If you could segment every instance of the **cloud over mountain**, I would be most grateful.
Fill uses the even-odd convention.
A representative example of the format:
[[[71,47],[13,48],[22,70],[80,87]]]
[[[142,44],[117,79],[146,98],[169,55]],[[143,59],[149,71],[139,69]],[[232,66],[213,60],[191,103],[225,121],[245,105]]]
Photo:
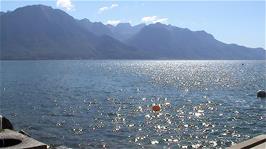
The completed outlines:
[[[151,23],[157,23],[158,22],[163,23],[167,23],[168,19],[169,18],[161,18],[157,16],[146,16],[142,18],[141,21],[148,24]]]
[[[113,9],[119,6],[118,4],[113,4],[109,6],[104,6],[100,8],[99,7],[98,13],[103,13],[105,11]]]
[[[74,6],[71,0],[57,0],[56,5],[58,6],[56,7],[61,7],[66,10],[69,11],[74,9]]]

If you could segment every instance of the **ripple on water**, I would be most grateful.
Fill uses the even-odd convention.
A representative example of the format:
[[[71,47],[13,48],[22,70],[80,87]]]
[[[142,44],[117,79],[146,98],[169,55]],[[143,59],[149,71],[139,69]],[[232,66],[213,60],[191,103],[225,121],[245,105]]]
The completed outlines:
[[[63,142],[67,146],[75,148],[139,148],[143,147],[174,148],[223,148],[262,133],[266,133],[265,113],[266,102],[255,99],[255,91],[265,87],[266,72],[262,74],[261,70],[266,70],[265,63],[258,61],[245,61],[245,67],[240,67],[243,62],[233,61],[38,61],[34,62],[3,62],[2,82],[1,86],[4,93],[0,102],[3,114],[8,116],[18,129],[25,129],[35,138],[50,144],[59,144]],[[160,112],[154,112],[150,109],[152,105],[160,105]],[[32,126],[27,126],[30,121]]]

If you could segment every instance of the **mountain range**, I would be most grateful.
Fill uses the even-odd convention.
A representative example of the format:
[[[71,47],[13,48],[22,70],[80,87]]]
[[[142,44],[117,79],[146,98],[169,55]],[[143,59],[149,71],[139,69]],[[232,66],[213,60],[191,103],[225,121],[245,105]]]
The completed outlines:
[[[217,40],[210,34],[203,31],[192,31],[188,29],[159,23],[151,24],[147,25],[141,24],[133,26],[128,23],[121,23],[115,26],[111,25],[106,25],[100,22],[92,22],[87,19],[78,20],[69,15],[64,11],[43,5],[33,5],[19,8],[13,11],[5,12],[1,12],[0,18],[1,22],[1,40],[0,38],[1,47],[0,58],[3,60],[44,59],[233,59],[265,59],[265,50],[261,48],[250,48],[233,44],[226,44]]]

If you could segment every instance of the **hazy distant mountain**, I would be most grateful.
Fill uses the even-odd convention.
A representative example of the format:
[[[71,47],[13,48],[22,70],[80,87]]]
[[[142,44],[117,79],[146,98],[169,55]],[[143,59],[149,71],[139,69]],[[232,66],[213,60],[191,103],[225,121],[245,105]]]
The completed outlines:
[[[119,23],[118,25],[114,26],[110,25],[108,26],[110,29],[113,35],[112,36],[117,39],[121,41],[125,41],[127,40],[140,31],[145,25],[146,24],[141,24],[134,26],[132,26],[128,23]]]
[[[115,26],[111,25],[104,25],[103,23],[99,22],[91,22],[87,19],[81,19],[83,20],[78,20],[78,22],[80,25],[80,26],[89,31],[99,36],[104,35],[108,35],[116,39],[121,41],[125,41],[130,38],[142,29],[145,25],[146,24],[141,24],[134,26],[132,26],[128,23],[119,23],[119,24]]]
[[[215,39],[212,35],[207,33],[204,31],[196,31],[194,32],[187,29],[179,28],[174,26],[161,24],[162,23],[155,23],[157,24],[152,24],[145,27],[139,32],[127,41],[127,44],[143,50],[149,54],[154,56],[156,58],[161,59],[265,59],[265,51],[261,48],[248,48],[240,46],[233,44],[226,44],[219,41]]]
[[[41,5],[35,5],[16,9],[15,11],[6,13],[1,16],[1,59],[97,59],[101,58],[105,59],[128,58],[139,58],[139,56],[135,49],[128,46],[122,43],[117,40],[107,36],[97,36],[81,27],[80,26],[73,17],[58,9],[53,9],[49,7]]]
[[[160,23],[148,25],[143,24],[132,26],[128,23],[121,23],[116,26],[109,25],[105,25],[100,22],[91,22],[87,19],[77,20],[61,10],[41,5],[33,5],[19,8],[11,12],[1,13],[0,19],[1,21],[1,36],[0,40],[1,46],[1,51],[0,53],[1,59],[140,59],[144,58],[149,59],[265,59],[265,50],[258,48],[248,48],[232,44],[225,44],[215,39],[212,35],[202,31],[198,31],[194,32],[187,29],[180,28],[169,25],[160,24]]]
[[[96,35],[100,36],[105,35],[113,36],[112,32],[111,31],[107,26],[100,22],[91,22],[87,19],[81,19],[83,20],[78,20],[78,22],[80,25],[80,26],[89,31],[95,34]]]

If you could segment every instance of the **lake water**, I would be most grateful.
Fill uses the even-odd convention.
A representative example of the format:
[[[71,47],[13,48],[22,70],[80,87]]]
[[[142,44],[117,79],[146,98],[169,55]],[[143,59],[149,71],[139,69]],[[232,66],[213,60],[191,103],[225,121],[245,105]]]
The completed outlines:
[[[125,61],[76,60],[64,61],[58,61],[1,61],[1,98],[0,103],[1,113],[10,119],[17,130],[23,129],[34,138],[54,146],[63,145],[74,148],[157,148],[171,147],[176,148],[196,148],[200,147],[209,148],[227,147],[235,143],[266,133],[266,100],[256,99],[256,90],[266,89],[266,61]],[[160,104],[162,108],[161,112],[153,113],[150,108],[154,104]]]

